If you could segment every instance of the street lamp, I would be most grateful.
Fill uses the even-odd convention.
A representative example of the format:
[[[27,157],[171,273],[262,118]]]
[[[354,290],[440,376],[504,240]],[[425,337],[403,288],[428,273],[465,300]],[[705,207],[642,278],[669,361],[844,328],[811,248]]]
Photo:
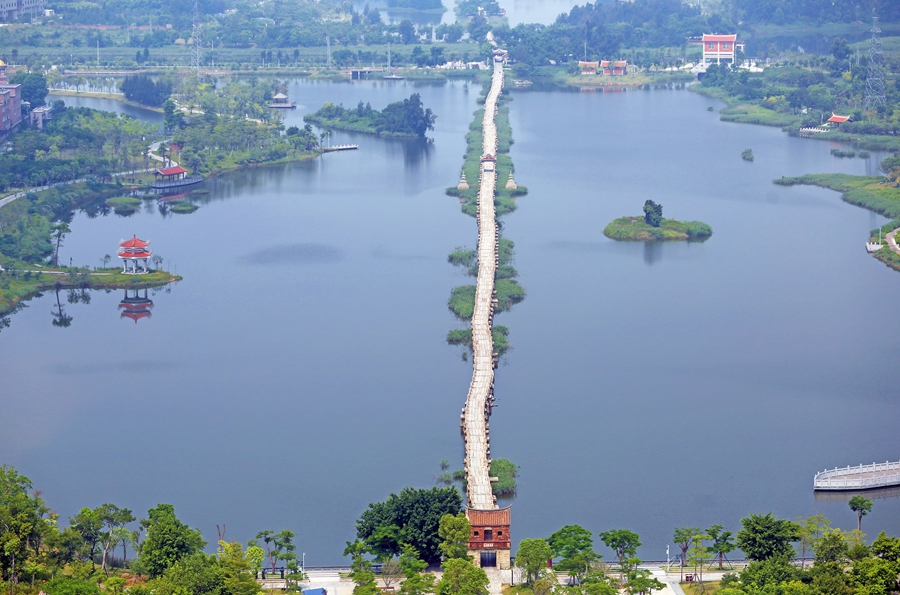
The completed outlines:
[[[302,553],[301,570],[301,574],[305,574],[305,552]]]

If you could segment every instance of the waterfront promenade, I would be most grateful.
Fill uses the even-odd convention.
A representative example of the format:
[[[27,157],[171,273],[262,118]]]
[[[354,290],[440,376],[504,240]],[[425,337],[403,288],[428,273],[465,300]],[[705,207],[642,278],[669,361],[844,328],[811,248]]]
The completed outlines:
[[[490,457],[489,418],[493,401],[494,369],[494,352],[492,334],[492,323],[495,300],[494,282],[498,255],[498,232],[494,204],[497,172],[495,162],[482,159],[478,196],[478,269],[474,310],[472,318],[473,374],[461,420],[465,444],[465,464],[468,506],[474,509],[484,510],[496,508],[495,498],[492,493],[490,473]],[[489,155],[495,157],[497,152],[497,129],[495,119],[504,76],[502,63],[495,62],[491,86],[484,105],[483,132],[483,158]]]

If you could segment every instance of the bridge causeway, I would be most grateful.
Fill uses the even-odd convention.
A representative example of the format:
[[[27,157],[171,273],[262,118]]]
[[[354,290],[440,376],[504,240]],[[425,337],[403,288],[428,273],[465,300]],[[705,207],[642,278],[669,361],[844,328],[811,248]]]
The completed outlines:
[[[477,220],[478,224],[478,269],[474,310],[472,318],[473,374],[461,420],[461,425],[465,443],[465,468],[467,479],[467,496],[469,508],[480,510],[497,509],[496,500],[491,489],[489,419],[494,400],[494,369],[496,361],[492,333],[492,326],[495,303],[495,275],[498,264],[498,243],[499,237],[494,204],[497,179],[496,162],[485,157],[496,157],[498,144],[496,121],[497,107],[504,80],[502,62],[495,62],[491,86],[484,105],[483,132],[483,151],[479,184]]]

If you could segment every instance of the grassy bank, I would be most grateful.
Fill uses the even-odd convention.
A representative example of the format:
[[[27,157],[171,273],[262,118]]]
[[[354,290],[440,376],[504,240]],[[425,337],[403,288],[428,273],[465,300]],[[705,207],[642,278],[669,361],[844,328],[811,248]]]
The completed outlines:
[[[22,302],[44,291],[62,289],[130,289],[156,287],[183,279],[166,271],[158,270],[142,275],[126,275],[116,268],[93,271],[83,268],[44,268],[38,269],[29,265],[21,265],[21,268],[8,266],[5,272],[0,273],[0,317],[13,311]]]
[[[774,180],[775,184],[786,186],[801,185],[814,185],[837,191],[842,193],[841,199],[851,204],[865,208],[892,219],[900,218],[900,189],[886,184],[884,177],[864,176],[855,176],[847,174],[835,173],[831,174],[814,174],[797,177],[784,177]]]
[[[710,226],[704,223],[696,221],[683,222],[672,219],[662,219],[660,227],[654,227],[646,223],[642,216],[619,218],[607,225],[603,232],[610,239],[622,241],[656,241],[701,240],[712,236],[712,230]]]
[[[885,182],[885,178],[870,176],[855,176],[847,174],[813,174],[797,177],[784,177],[774,180],[775,184],[786,186],[801,185],[813,185],[841,192],[842,201],[870,210],[893,220],[881,227],[871,231],[869,241],[879,241],[879,231],[882,239],[889,232],[900,227],[900,189]],[[900,271],[900,256],[891,250],[885,241],[884,246],[873,255],[890,268]]]
[[[321,118],[311,114],[303,117],[305,122],[316,125],[320,128],[363,133],[383,137],[408,138],[417,138],[416,134],[396,133],[380,131],[373,125],[360,122],[351,123],[340,120]]]

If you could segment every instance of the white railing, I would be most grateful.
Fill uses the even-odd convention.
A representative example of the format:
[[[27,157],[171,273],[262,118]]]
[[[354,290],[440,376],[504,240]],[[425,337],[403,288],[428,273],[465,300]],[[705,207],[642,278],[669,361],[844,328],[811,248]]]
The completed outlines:
[[[837,468],[817,473],[814,478],[814,489],[821,490],[831,490],[862,489],[900,485],[900,461],[894,462],[874,463],[866,465],[849,466],[842,468]],[[860,477],[864,474],[875,474],[867,477]]]

